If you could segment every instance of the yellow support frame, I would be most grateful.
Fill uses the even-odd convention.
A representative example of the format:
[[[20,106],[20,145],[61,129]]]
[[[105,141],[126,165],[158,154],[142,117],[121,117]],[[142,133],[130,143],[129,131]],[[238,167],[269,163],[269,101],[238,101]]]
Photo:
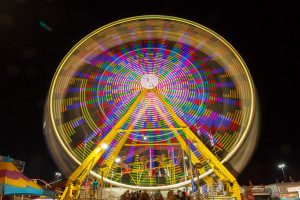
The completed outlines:
[[[227,169],[214,155],[201,141],[193,132],[177,115],[170,106],[164,99],[157,89],[153,89],[154,92],[158,98],[163,104],[169,113],[173,118],[178,125],[182,128],[188,139],[192,141],[197,143],[196,148],[202,155],[207,161],[207,162],[210,167],[220,179],[221,180],[225,182],[229,189],[231,196],[236,198],[237,200],[241,200],[240,189],[240,187],[236,179]]]
[[[69,200],[74,199],[78,199],[80,192],[81,186],[85,178],[86,178],[90,171],[96,164],[105,151],[102,147],[103,144],[110,144],[112,141],[116,136],[118,132],[116,130],[120,129],[133,112],[136,107],[140,102],[147,92],[147,90],[142,90],[138,96],[128,110],[124,115],[116,124],[112,129],[96,147],[81,164],[70,176],[67,183],[64,191],[60,198],[62,200],[64,199]]]
[[[199,160],[194,153],[195,152],[190,151],[189,145],[186,142],[183,137],[179,134],[177,130],[184,130],[187,125],[183,126],[180,127],[182,128],[174,128],[172,124],[169,122],[168,121],[166,117],[164,117],[165,121],[167,121],[169,128],[166,129],[168,130],[172,130],[173,134],[176,138],[180,145],[183,150],[188,154],[190,158],[192,163],[195,164],[199,162]],[[159,99],[167,109],[168,106],[170,110],[171,109],[174,115],[175,114],[177,116],[175,113],[163,98],[161,97],[158,97]],[[207,176],[203,178],[204,180],[207,184],[211,184],[214,182],[212,177],[209,176]],[[161,109],[158,107],[157,106],[157,111],[162,115],[160,116],[164,116]],[[203,168],[202,168],[198,171],[202,174],[205,173],[205,169]],[[160,95],[156,89],[156,96]],[[175,122],[179,124],[181,124],[181,122],[180,122],[178,123],[174,117]],[[160,99],[161,98],[163,99],[163,101]],[[185,123],[182,122],[184,125]],[[173,117],[172,114],[171,116]],[[180,119],[179,116],[178,118]]]
[[[123,137],[112,152],[114,157],[120,150],[121,146],[123,146],[130,132],[137,131],[131,124],[128,130],[122,130],[120,129],[133,112],[136,107],[140,102],[147,92],[151,91],[155,93],[158,98],[163,104],[169,113],[180,127],[181,128],[176,128],[170,123],[168,123],[169,128],[159,130],[171,130],[181,146],[183,150],[187,152],[189,148],[182,136],[176,131],[181,130],[186,134],[188,140],[192,141],[192,143],[196,143],[196,149],[200,152],[207,162],[210,167],[220,179],[228,186],[230,195],[238,200],[241,200],[239,183],[238,184],[236,179],[212,153],[201,141],[192,131],[177,115],[170,106],[164,99],[162,95],[155,89],[148,90],[144,89],[146,90],[142,90],[136,99],[124,115],[116,124],[112,129],[81,164],[71,175],[68,180],[66,187],[60,199],[63,200],[63,199],[70,200],[73,198],[78,199],[81,186],[84,179],[86,178],[90,171],[96,164],[105,151],[106,150],[101,147],[104,143],[109,145],[119,132],[124,132]],[[191,153],[191,159],[194,164],[198,162],[198,159],[192,151]],[[148,131],[153,130],[157,130],[155,129],[148,129]],[[110,160],[109,165],[111,166],[112,162]],[[147,131],[147,129],[142,129],[142,131]],[[203,168],[198,171],[203,172]],[[159,109],[160,113],[162,111]]]
[[[104,176],[106,176],[109,171],[109,170],[112,166],[117,156],[124,145],[130,134],[131,130],[133,130],[134,126],[135,126],[136,122],[140,116],[144,114],[145,110],[145,108],[142,108],[140,112],[139,111],[138,116],[132,124],[128,127],[127,131],[124,131],[124,133],[122,137],[116,145],[114,149],[112,149],[110,153],[109,158],[104,161],[104,162],[107,166],[106,170],[105,171]],[[119,133],[120,132],[119,130],[121,129],[119,129],[115,131]]]

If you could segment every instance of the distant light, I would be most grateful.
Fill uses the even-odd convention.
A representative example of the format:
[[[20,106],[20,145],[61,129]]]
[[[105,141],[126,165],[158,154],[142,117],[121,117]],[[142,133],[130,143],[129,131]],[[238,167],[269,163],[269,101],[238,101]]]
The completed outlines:
[[[284,168],[286,166],[283,162],[282,164],[280,164],[279,163],[278,168]]]
[[[143,137],[143,140],[147,140],[147,136],[145,134]]]
[[[120,163],[121,161],[121,160],[118,156],[115,160],[116,163]]]
[[[101,144],[101,148],[104,149],[104,150],[108,148],[108,145],[106,143],[102,143],[104,144]]]
[[[187,160],[189,158],[186,156],[184,156],[184,160]]]

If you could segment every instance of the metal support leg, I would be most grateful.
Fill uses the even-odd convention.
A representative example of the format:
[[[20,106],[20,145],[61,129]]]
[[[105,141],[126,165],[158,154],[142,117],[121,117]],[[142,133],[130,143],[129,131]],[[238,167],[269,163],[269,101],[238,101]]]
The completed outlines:
[[[192,131],[177,115],[170,106],[164,99],[157,89],[153,89],[154,92],[161,102],[162,102],[169,113],[180,127],[184,128],[183,130],[187,137],[192,141],[197,143],[196,147],[198,151],[202,153],[202,155],[208,162],[208,164],[218,177],[222,180],[229,183],[231,196],[232,196],[239,200],[241,199],[240,192],[240,188],[235,177],[227,170],[224,166],[213,154],[201,141]]]
[[[167,129],[172,130],[173,135],[175,136],[181,147],[190,157],[192,164],[200,163],[203,161],[200,161],[190,149],[190,147],[185,140],[179,133],[175,127],[174,129],[174,127],[171,123],[165,116],[162,111],[158,106],[156,109],[161,116],[163,116],[164,119],[167,123],[169,128]],[[213,179],[210,177],[205,177],[204,180],[207,184],[211,184],[213,183]],[[202,168],[198,171],[201,173],[204,173],[206,169]],[[183,128],[179,130],[184,130],[184,128]],[[185,126],[182,127],[186,127],[186,124]],[[163,100],[162,103],[164,103]],[[177,120],[176,122],[178,123]]]
[[[121,128],[122,126],[128,119],[133,112],[136,107],[140,102],[144,96],[147,92],[147,90],[144,90],[140,92],[140,93],[128,110],[124,115],[116,124],[112,129],[102,140],[96,147],[81,164],[70,176],[67,183],[64,191],[60,199],[63,200],[63,199],[70,200],[77,197],[78,198],[82,182],[86,178],[90,171],[96,164],[105,151],[106,150],[101,147],[103,143],[109,145],[118,133],[116,130]]]
[[[130,130],[133,130],[140,117],[145,113],[145,109],[143,106],[142,108],[139,112],[137,116],[134,120],[132,124],[128,127],[127,131],[123,134],[122,138],[119,140],[118,144],[116,144],[115,148],[111,150],[109,157],[109,158],[104,161],[104,162],[107,166],[107,170],[106,168],[104,175],[105,177],[109,171],[109,170],[114,162],[121,149],[124,145],[129,136],[130,132]],[[118,129],[117,132],[119,132]]]

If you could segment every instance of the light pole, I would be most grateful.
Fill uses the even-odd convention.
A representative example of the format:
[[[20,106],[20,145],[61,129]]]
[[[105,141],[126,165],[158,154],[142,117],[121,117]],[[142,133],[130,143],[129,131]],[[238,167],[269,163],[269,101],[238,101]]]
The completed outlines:
[[[55,172],[55,179],[57,180],[61,177],[61,173],[59,172]]]
[[[282,163],[278,165],[278,168],[281,168],[283,175],[285,183],[286,181],[286,179],[284,171],[284,167],[285,167],[287,166],[283,163]]]

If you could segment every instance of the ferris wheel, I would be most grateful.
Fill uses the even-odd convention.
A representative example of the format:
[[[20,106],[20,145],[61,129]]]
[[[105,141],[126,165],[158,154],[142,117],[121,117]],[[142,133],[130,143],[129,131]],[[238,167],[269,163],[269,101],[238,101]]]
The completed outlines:
[[[240,172],[253,150],[254,142],[249,142],[249,137],[257,137],[256,121],[258,117],[254,86],[249,71],[240,55],[226,40],[211,30],[199,24],[180,18],[165,16],[141,16],[120,20],[102,27],[89,34],[74,46],[61,62],[54,76],[50,89],[45,109],[45,131],[49,147],[57,162],[65,173],[72,171],[69,182],[83,181],[77,177],[84,177],[89,173],[117,186],[134,189],[170,189],[190,184],[193,177],[193,168],[197,168],[201,178],[209,182],[211,173],[230,181],[234,184],[235,179],[222,163],[227,162],[233,164],[232,168]],[[246,140],[251,147],[246,154],[242,149],[246,146]],[[237,161],[237,157],[247,157],[246,161]]]

